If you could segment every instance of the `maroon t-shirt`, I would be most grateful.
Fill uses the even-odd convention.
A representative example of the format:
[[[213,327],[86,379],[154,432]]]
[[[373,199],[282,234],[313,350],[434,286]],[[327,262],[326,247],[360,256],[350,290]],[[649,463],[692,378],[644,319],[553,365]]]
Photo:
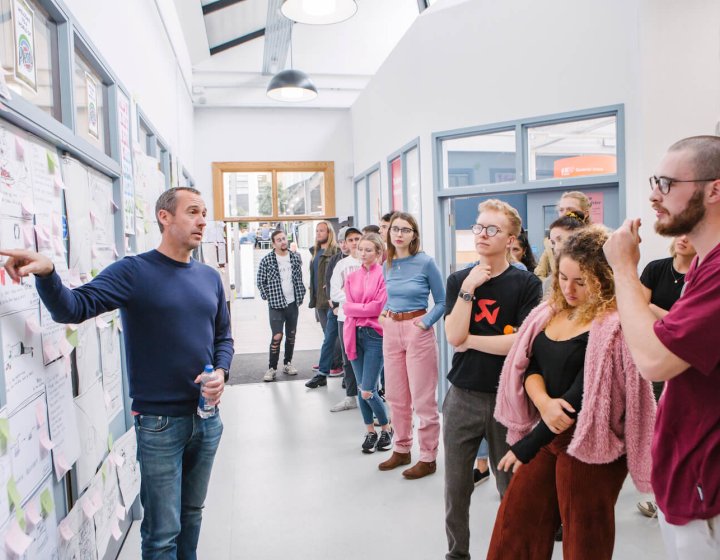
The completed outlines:
[[[710,252],[698,267],[696,257],[686,275],[684,293],[665,317],[655,323],[654,330],[662,344],[679,357],[691,365],[687,370],[667,382],[659,404],[652,449],[653,468],[652,483],[658,505],[669,523],[683,525],[694,519],[708,519],[720,514],[720,248],[720,244]]]

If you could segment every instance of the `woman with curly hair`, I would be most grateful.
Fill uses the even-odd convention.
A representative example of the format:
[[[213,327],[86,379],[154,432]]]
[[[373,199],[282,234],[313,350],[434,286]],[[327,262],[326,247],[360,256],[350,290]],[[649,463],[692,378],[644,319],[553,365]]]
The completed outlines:
[[[499,384],[495,417],[508,428],[509,450],[497,468],[515,473],[499,509],[488,554],[488,559],[548,559],[552,557],[554,533],[562,522],[564,559],[611,559],[615,531],[614,506],[628,471],[640,491],[650,490],[650,452],[655,412],[651,384],[641,377],[626,346],[617,314],[612,272],[603,253],[603,245],[608,236],[603,228],[592,226],[570,235],[560,250],[554,285],[548,299],[534,310],[523,323],[504,364]]]

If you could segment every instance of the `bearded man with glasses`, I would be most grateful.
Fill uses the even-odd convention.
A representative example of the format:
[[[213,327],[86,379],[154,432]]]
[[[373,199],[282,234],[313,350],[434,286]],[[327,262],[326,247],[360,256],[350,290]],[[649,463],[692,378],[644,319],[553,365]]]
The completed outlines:
[[[605,253],[615,275],[618,308],[625,339],[642,376],[651,381],[667,381],[658,408],[652,452],[652,483],[659,509],[658,516],[668,556],[673,559],[720,558],[720,405],[720,346],[717,342],[717,317],[720,313],[720,136],[698,136],[681,140],[672,145],[660,163],[659,174],[650,178],[651,193],[650,200],[656,215],[655,231],[664,236],[686,235],[698,253],[686,274],[683,293],[663,318],[657,318],[649,307],[638,276],[640,219],[628,219],[605,243]]]

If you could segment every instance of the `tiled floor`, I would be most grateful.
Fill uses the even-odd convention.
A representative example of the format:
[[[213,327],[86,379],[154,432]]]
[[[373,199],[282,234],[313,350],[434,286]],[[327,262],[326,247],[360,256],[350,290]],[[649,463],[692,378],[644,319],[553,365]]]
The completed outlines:
[[[388,455],[363,455],[359,451],[364,429],[357,410],[331,414],[327,409],[343,397],[339,379],[331,379],[328,387],[310,391],[299,382],[234,386],[227,389],[221,405],[225,430],[213,472],[198,553],[200,559],[221,560],[232,559],[255,560],[352,560],[359,559],[442,560],[446,549],[443,504],[443,470],[441,465],[437,474],[418,481],[405,481],[398,472],[379,472],[375,466]],[[640,497],[628,481],[617,504],[617,535],[614,559],[652,560],[665,558],[656,520],[644,519],[634,507]],[[472,553],[475,560],[484,558],[499,501],[492,480],[475,490],[471,511]],[[134,523],[120,556],[121,560],[140,559],[139,523]],[[563,557],[557,546],[553,559]]]

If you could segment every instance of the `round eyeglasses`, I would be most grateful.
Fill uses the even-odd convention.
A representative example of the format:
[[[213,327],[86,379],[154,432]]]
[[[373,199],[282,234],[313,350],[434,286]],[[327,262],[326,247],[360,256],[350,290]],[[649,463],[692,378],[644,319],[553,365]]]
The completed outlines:
[[[718,179],[704,179],[680,180],[663,176],[658,177],[653,175],[649,179],[650,187],[652,191],[657,187],[663,195],[668,194],[673,183],[694,183],[714,181]]]
[[[485,226],[481,224],[474,224],[471,229],[474,234],[478,235],[482,234],[483,230],[485,230],[487,236],[492,237],[496,236],[502,230],[497,226],[493,225]]]
[[[405,227],[401,228],[396,226],[391,226],[390,230],[393,234],[397,234],[400,233],[403,235],[408,235],[412,234],[415,230],[411,228],[407,228]]]

